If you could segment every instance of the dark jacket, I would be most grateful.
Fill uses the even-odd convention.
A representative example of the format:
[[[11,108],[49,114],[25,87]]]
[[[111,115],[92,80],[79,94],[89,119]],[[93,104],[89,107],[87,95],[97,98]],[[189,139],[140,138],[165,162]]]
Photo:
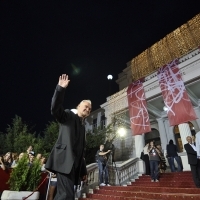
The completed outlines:
[[[79,164],[76,167],[76,176],[80,175],[83,159],[83,155],[85,144],[85,128],[81,121],[80,117],[76,114],[69,110],[64,110],[62,105],[64,100],[65,89],[57,85],[55,92],[52,99],[51,107],[51,111],[52,115],[56,118],[59,123],[59,133],[58,138],[54,146],[46,163],[45,168],[50,171],[54,172],[58,172],[66,174],[70,173],[74,164],[77,163]],[[84,169],[86,167],[83,165]]]
[[[174,144],[168,144],[167,147],[167,156],[170,157],[177,157],[178,156],[177,151],[178,153],[178,149],[176,145]]]
[[[184,145],[184,147],[187,153],[188,159],[188,163],[191,165],[196,165],[197,163],[197,153],[196,152],[189,143],[188,143]]]
[[[97,151],[98,159],[102,164],[106,164],[108,158],[108,154],[104,155],[99,155],[100,152],[105,153],[104,151],[97,150],[99,151]]]

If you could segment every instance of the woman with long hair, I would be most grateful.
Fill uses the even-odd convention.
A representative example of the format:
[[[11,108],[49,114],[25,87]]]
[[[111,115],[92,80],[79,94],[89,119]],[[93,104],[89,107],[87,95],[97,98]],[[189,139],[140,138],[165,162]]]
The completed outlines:
[[[160,158],[159,156],[160,152],[156,147],[154,141],[151,141],[149,144],[148,150],[149,156],[150,165],[151,175],[151,182],[159,182],[159,166]]]

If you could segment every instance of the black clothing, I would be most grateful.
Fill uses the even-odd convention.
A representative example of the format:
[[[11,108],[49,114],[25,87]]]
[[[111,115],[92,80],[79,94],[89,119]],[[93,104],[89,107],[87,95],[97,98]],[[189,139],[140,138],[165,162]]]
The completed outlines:
[[[188,159],[188,163],[191,165],[196,165],[197,163],[197,153],[189,143],[188,143],[184,145],[184,147],[187,153]]]
[[[59,199],[66,200],[64,199],[70,200],[74,200],[75,196],[74,191],[75,173],[75,171],[73,167],[72,170],[69,174],[57,173],[57,192],[55,197],[54,200],[61,200]]]
[[[165,171],[167,167],[165,158],[163,153],[161,151],[160,154],[160,165],[159,163],[160,169]]]
[[[178,149],[176,145],[174,144],[168,144],[167,147],[167,156],[170,157],[174,157],[178,156],[177,151],[178,153]]]
[[[69,199],[69,200],[74,198],[74,185],[78,184],[80,176],[81,168],[86,166],[83,164],[83,158],[85,143],[85,128],[82,119],[76,114],[69,110],[64,110],[63,105],[65,91],[66,89],[58,85],[57,86],[53,96],[51,106],[51,113],[56,119],[59,123],[59,133],[58,138],[54,146],[46,163],[45,168],[48,170],[57,174],[57,194],[55,199],[64,200]]]
[[[198,159],[197,158],[197,153],[189,143],[188,143],[184,145],[184,147],[187,153],[188,159],[188,163],[190,164],[192,176],[193,176],[193,180],[196,186],[196,187],[200,187],[200,160]]]
[[[150,175],[150,169],[149,156],[148,154],[144,154],[143,159],[144,163],[145,161],[146,175]]]
[[[150,169],[149,156],[148,154],[144,154],[143,150],[141,153],[140,159],[142,159],[143,160],[145,164],[145,167],[146,171],[145,169],[146,173],[144,174],[149,175],[150,175]]]
[[[115,148],[114,144],[111,143],[113,142],[106,141],[106,143],[104,145],[104,150],[105,152],[109,150],[111,150],[111,151],[108,155],[107,153],[108,157],[111,153],[112,155],[112,162],[114,162],[115,154]]]

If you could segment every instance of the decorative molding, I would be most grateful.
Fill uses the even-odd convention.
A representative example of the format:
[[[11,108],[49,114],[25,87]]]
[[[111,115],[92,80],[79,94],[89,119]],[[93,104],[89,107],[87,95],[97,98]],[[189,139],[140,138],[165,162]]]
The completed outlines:
[[[158,118],[162,117],[162,112],[159,111],[156,107],[151,104],[147,102],[147,107],[148,111],[154,115]]]

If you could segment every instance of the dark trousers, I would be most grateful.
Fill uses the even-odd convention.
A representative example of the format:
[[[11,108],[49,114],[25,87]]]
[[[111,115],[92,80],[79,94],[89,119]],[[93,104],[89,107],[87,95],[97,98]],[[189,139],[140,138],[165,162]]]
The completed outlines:
[[[158,167],[159,165],[159,161],[154,160],[150,160],[150,166],[151,174],[151,178],[152,180],[156,180],[157,179],[158,181],[159,171]]]
[[[178,167],[177,171],[179,172],[182,171],[181,166],[181,160],[179,156],[174,156],[176,157],[168,157],[168,161],[170,166],[171,172],[175,172],[176,171],[174,162],[174,158],[176,160]]]
[[[193,180],[197,188],[198,187],[199,189],[200,185],[200,159],[197,159],[197,165],[190,165],[192,174]]]
[[[57,192],[55,197],[54,200],[74,200],[75,198],[74,190],[75,178],[75,171],[73,166],[71,173],[70,171],[70,174],[65,174],[57,172],[56,174],[57,178]]]
[[[145,161],[146,175],[150,175],[150,163],[148,154],[144,154],[143,159],[144,163]]]

